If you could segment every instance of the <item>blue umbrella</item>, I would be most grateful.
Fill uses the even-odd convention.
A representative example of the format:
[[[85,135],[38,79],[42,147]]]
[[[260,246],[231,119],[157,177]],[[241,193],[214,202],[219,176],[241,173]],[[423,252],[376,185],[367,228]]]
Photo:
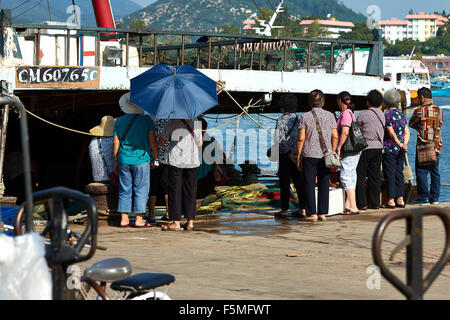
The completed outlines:
[[[159,64],[146,71],[138,76],[131,79],[130,96],[130,101],[146,111],[156,118],[165,119],[194,119],[207,110],[218,104],[216,86],[216,82],[189,65],[177,66],[170,66]]]

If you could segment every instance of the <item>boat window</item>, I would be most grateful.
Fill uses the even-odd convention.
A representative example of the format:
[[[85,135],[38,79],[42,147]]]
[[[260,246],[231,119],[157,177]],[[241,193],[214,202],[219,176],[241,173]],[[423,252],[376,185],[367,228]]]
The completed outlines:
[[[402,76],[400,73],[398,73],[396,74],[397,84],[400,84]]]

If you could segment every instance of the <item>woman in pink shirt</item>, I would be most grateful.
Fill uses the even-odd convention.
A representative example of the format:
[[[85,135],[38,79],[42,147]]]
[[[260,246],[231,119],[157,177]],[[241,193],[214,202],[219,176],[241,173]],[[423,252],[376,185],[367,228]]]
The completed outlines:
[[[344,91],[337,96],[337,101],[341,114],[337,122],[337,129],[339,133],[339,140],[336,153],[341,156],[341,161],[340,180],[346,192],[345,209],[343,214],[350,215],[358,214],[359,212],[356,203],[356,197],[355,193],[357,178],[357,173],[356,171],[361,152],[355,153],[341,153],[341,149],[347,139],[352,122],[356,120],[354,113],[354,105],[351,100],[351,96],[348,92]]]

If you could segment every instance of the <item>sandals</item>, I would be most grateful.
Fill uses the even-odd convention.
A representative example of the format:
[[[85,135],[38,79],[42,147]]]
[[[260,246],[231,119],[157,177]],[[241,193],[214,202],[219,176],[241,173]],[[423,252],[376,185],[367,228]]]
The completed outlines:
[[[130,227],[130,223],[129,223],[125,225],[122,225],[121,223],[120,228],[129,228]]]
[[[400,208],[404,208],[407,206],[404,204],[400,205],[402,204],[398,204],[396,203],[395,207]]]
[[[183,229],[189,231],[194,229],[194,226],[189,226],[187,222],[182,226]]]
[[[136,225],[133,227],[138,228],[151,228],[153,225],[147,222],[146,221],[144,225]]]
[[[352,211],[348,209],[346,209],[340,214],[343,215],[358,215],[359,213],[359,211]]]
[[[159,220],[166,221],[170,221],[169,217],[165,215]]]
[[[287,215],[286,215],[281,213],[285,213],[287,214],[287,211],[280,211],[274,214],[274,218],[281,218],[286,219],[288,218]]]
[[[179,227],[178,228],[172,227],[170,226],[172,225],[166,224],[161,226],[162,231],[181,231],[184,229]]]
[[[387,209],[394,209],[397,207],[394,205],[390,205],[386,203],[387,204],[382,205],[382,208]]]

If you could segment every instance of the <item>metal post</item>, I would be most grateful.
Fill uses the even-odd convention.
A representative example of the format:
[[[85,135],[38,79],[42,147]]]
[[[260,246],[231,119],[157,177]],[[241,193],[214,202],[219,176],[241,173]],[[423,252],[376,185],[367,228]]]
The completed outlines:
[[[407,235],[410,235],[411,241],[406,250],[407,260],[407,269],[406,273],[407,281],[407,286],[411,288],[412,290],[413,297],[410,298],[413,300],[423,300],[423,270],[422,265],[423,253],[422,222],[422,212],[418,211],[407,219]]]
[[[37,29],[37,32],[35,42],[35,62],[34,60],[35,65],[39,65],[40,63],[40,29]]]
[[[330,73],[334,73],[334,43],[331,43],[330,54]]]
[[[5,105],[3,109],[2,116],[1,136],[0,139],[1,139],[0,144],[0,186],[1,184],[0,193],[0,197],[3,197],[4,193],[3,177],[3,173],[5,154],[6,140],[7,132],[7,128],[9,113],[9,105]]]
[[[259,70],[262,70],[262,58],[263,44],[263,40],[260,40],[260,45],[259,60]]]
[[[307,61],[307,70],[308,74],[310,72],[311,58],[311,42],[308,42],[308,46]]]
[[[185,47],[185,37],[186,36],[182,35],[182,40],[181,55],[181,65],[184,65],[184,61]]]
[[[129,34],[127,31],[126,36],[126,55],[125,64],[128,68],[129,66]]]
[[[197,48],[197,68],[201,67],[200,66],[200,48]]]
[[[285,41],[284,46],[284,58],[283,71],[286,71],[287,69],[287,46]]]
[[[101,66],[101,54],[100,49],[101,51],[100,40],[100,32],[97,32],[96,43],[96,64],[97,66]]]
[[[177,60],[176,64],[179,65],[180,65],[180,49],[177,49]]]
[[[251,71],[253,67],[254,53],[254,49],[252,45],[251,57],[250,60],[250,69]]]
[[[157,51],[158,53],[157,48],[157,35],[155,34],[153,35],[153,39],[154,55],[154,59],[153,64],[156,65],[157,65],[158,60],[156,59],[158,59],[157,55],[158,57]]]
[[[143,39],[142,35],[139,35],[139,42],[140,40],[139,45],[139,67],[142,67],[143,63]]]
[[[352,74],[354,75],[356,74],[355,61],[356,57],[355,59],[355,44],[353,44],[352,47]]]
[[[234,65],[233,69],[235,70],[237,65],[237,38],[235,38],[234,43]]]
[[[211,69],[211,56],[212,50],[211,37],[208,37],[208,69]]]
[[[66,41],[66,63],[65,63],[67,66],[70,65],[70,30],[67,30]]]
[[[240,70],[241,65],[242,51],[243,50],[239,50],[239,59],[238,66],[238,70]]]
[[[221,50],[221,46],[219,46],[218,55],[217,69],[220,69],[221,52],[222,48]]]

